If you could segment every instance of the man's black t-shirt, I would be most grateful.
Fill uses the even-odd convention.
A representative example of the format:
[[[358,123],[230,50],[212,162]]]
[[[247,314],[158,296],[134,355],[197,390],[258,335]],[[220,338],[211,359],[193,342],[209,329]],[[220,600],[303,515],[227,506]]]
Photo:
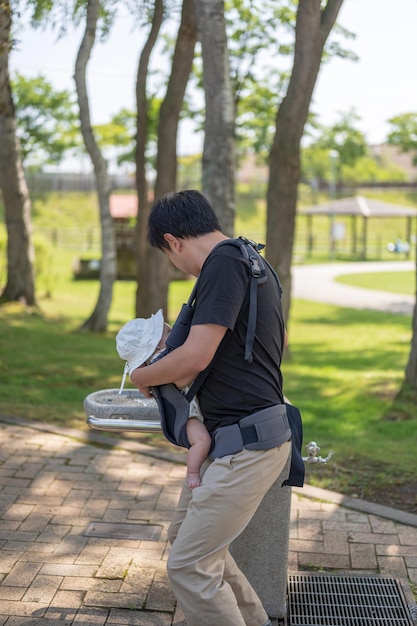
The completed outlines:
[[[211,432],[215,427],[231,424],[258,410],[283,402],[281,363],[284,339],[284,325],[278,285],[271,271],[267,266],[267,281],[257,287],[257,319],[253,350],[253,360],[250,364],[244,360],[246,333],[248,317],[250,272],[248,263],[238,248],[232,245],[220,244],[213,249],[202,267],[197,288],[195,310],[191,324],[217,324],[228,328],[231,334],[225,338],[226,344],[217,357],[214,365],[199,392],[198,397],[206,426]]]

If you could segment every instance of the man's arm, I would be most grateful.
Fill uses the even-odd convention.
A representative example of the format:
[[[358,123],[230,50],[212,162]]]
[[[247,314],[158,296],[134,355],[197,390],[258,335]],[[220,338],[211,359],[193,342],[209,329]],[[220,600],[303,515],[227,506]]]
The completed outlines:
[[[150,397],[149,387],[170,383],[174,383],[181,387],[191,383],[201,371],[205,369],[211,362],[227,330],[226,327],[214,324],[193,325],[184,344],[171,352],[161,359],[145,367],[139,367],[131,373],[130,378],[133,384],[146,396]]]

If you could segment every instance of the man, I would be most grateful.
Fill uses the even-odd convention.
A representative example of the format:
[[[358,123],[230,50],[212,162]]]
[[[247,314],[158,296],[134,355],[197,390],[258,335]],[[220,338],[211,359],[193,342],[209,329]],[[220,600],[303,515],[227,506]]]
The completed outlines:
[[[278,479],[286,480],[291,446],[288,422],[284,428],[282,378],[280,368],[285,334],[278,283],[266,264],[267,280],[257,287],[257,308],[256,325],[250,359],[244,359],[250,303],[251,268],[238,247],[228,244],[212,208],[204,196],[195,190],[169,194],[154,203],[149,219],[148,235],[151,245],[160,248],[177,268],[198,278],[195,306],[190,332],[184,343],[155,363],[131,372],[131,381],[147,396],[151,387],[171,383],[181,386],[188,385],[215,359],[198,395],[204,422],[213,438],[212,461],[207,461],[201,485],[192,491],[185,485],[168,534],[172,544],[167,566],[171,585],[186,618],[187,626],[266,626],[270,621],[257,595],[229,553],[229,545],[246,527],[270,486]],[[260,439],[254,445],[246,444],[235,452],[233,446],[236,441],[227,437],[230,430],[242,432],[247,421],[255,423]],[[218,436],[227,454],[216,456]],[[267,437],[262,434],[266,427]]]

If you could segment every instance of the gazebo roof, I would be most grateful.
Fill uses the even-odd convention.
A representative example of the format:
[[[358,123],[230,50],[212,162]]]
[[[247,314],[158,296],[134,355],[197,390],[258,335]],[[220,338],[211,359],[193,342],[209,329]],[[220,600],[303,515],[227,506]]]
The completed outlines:
[[[345,198],[318,205],[308,207],[298,210],[299,214],[310,215],[337,215],[371,217],[417,217],[417,209],[396,205],[381,201],[367,198],[360,196],[355,196],[350,198]]]

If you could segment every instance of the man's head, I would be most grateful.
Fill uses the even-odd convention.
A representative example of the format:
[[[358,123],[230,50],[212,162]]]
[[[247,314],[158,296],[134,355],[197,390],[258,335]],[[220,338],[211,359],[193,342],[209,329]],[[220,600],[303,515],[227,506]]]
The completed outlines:
[[[167,194],[154,203],[148,221],[148,239],[151,245],[162,250],[169,250],[169,244],[163,235],[170,234],[179,239],[188,239],[221,230],[219,222],[210,204],[203,194],[195,190],[185,190]]]

